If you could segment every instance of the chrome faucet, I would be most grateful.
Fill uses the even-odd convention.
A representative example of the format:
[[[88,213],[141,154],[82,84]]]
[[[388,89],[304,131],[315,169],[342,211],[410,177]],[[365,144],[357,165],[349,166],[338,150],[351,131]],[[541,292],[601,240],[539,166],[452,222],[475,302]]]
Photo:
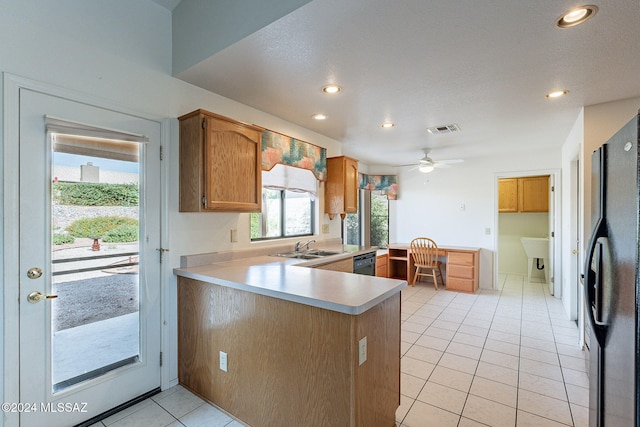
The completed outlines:
[[[295,247],[295,252],[299,252],[303,249],[301,248],[306,246],[306,250],[309,250],[310,248],[310,244],[316,242],[316,240],[310,240],[305,243],[303,243],[300,241],[296,242]]]

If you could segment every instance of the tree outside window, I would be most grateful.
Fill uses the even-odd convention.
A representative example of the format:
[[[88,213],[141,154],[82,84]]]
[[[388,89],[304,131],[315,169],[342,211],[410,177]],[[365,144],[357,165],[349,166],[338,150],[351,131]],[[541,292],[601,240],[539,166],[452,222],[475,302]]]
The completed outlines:
[[[382,248],[387,248],[389,241],[389,204],[387,196],[371,193],[370,214],[370,245]]]
[[[344,228],[345,232],[345,243],[353,245],[369,245],[387,248],[389,241],[389,202],[386,196],[373,193],[369,191],[360,190],[360,200],[358,213],[346,215]],[[368,230],[366,230],[365,224],[369,224]]]

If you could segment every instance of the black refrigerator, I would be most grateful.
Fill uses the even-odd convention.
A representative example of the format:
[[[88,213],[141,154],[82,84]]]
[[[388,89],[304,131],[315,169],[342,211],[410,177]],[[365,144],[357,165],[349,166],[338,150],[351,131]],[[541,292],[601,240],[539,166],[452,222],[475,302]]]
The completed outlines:
[[[591,178],[592,198],[591,210],[592,232],[585,262],[585,290],[588,325],[588,365],[590,389],[589,397],[590,401],[589,420],[590,427],[640,426],[638,375],[640,371],[640,352],[638,306],[640,299],[639,277],[640,194],[638,138],[639,120],[638,115],[593,153]]]

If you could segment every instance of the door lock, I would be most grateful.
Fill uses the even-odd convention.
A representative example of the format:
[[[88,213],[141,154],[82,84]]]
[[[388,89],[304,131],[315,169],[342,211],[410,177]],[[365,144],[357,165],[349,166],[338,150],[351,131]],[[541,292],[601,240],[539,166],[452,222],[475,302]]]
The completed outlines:
[[[32,291],[27,297],[28,302],[32,303],[33,304],[37,303],[46,299],[53,299],[59,297],[56,295],[45,295],[38,291]]]
[[[31,279],[36,279],[42,276],[43,272],[42,269],[35,267],[31,268],[27,271],[27,277]]]

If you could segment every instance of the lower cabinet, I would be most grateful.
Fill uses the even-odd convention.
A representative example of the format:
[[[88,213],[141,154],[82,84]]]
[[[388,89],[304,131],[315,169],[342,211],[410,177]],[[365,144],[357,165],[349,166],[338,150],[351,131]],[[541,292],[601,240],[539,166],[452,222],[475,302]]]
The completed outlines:
[[[477,291],[479,283],[478,270],[478,251],[463,251],[457,250],[447,252],[446,273],[446,289],[473,293]]]
[[[393,426],[400,401],[400,292],[358,315],[351,315],[186,278],[178,277],[178,376],[181,385],[253,427],[303,426],[308,427],[343,426],[350,427]],[[359,358],[359,341],[367,336],[367,358],[363,363]],[[228,358],[227,371],[220,370],[219,364],[220,352],[225,352]]]
[[[388,254],[381,254],[383,255],[378,255],[376,259],[376,276],[381,277],[387,278],[388,276]]]
[[[345,259],[324,264],[314,267],[318,269],[323,269],[342,272],[353,273],[353,258]]]

